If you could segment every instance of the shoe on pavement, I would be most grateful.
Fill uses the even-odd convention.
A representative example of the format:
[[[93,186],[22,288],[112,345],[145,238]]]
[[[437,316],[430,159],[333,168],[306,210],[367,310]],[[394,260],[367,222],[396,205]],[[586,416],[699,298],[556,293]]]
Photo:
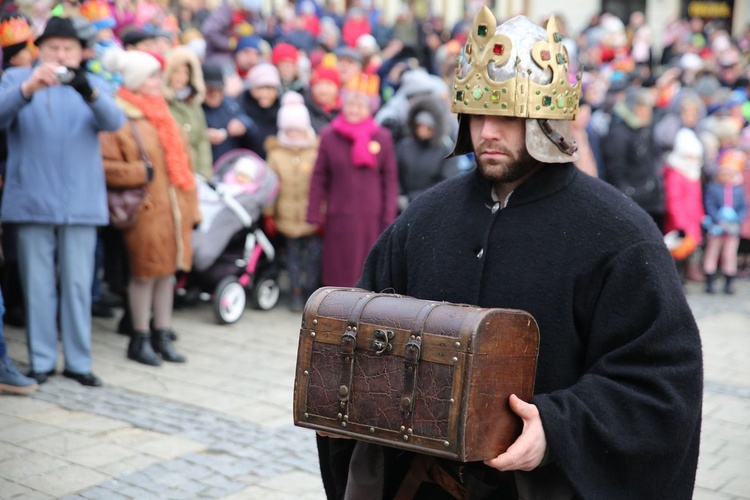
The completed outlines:
[[[30,371],[25,375],[33,379],[40,385],[46,382],[48,378],[56,374],[55,369],[44,372],[40,372]]]
[[[102,384],[101,380],[92,373],[77,373],[66,370],[63,372],[63,376],[75,380],[84,386],[97,387],[101,386]]]
[[[24,375],[20,372],[13,361],[6,355],[0,358],[0,391],[4,391],[17,394],[25,394],[38,389],[39,385],[35,379]]]

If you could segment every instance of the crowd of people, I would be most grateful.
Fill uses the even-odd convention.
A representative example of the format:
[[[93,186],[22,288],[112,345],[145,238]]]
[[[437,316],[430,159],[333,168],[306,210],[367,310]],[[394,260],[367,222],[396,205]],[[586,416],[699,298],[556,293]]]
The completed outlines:
[[[379,10],[362,5],[339,14],[326,3],[305,0],[264,17],[260,1],[64,0],[21,0],[1,3],[0,151],[4,264],[1,285],[5,303],[5,322],[28,329],[30,373],[22,376],[0,345],[0,388],[28,392],[55,374],[59,331],[65,357],[64,375],[93,387],[102,383],[91,371],[91,315],[112,316],[111,302],[119,295],[126,311],[117,330],[130,336],[126,357],[147,365],[187,361],[176,349],[172,325],[175,275],[191,271],[191,235],[202,222],[194,174],[211,180],[215,163],[226,153],[244,148],[261,157],[280,179],[278,197],[264,211],[262,226],[280,249],[290,282],[289,308],[301,312],[307,296],[319,286],[352,286],[358,281],[366,256],[379,236],[413,200],[440,182],[475,167],[472,155],[448,158],[459,127],[449,105],[457,97],[451,81],[471,28],[473,13],[449,27],[437,15],[419,19],[407,5],[390,25]],[[563,16],[557,20],[571,69],[582,81],[579,113],[570,130],[579,147],[576,167],[613,185],[647,212],[662,231],[684,278],[705,282],[706,293],[734,293],[736,279],[750,272],[750,220],[747,216],[750,97],[750,30],[736,39],[718,25],[697,20],[676,19],[665,29],[664,50],[658,59],[643,14],[635,13],[627,23],[610,14],[596,15],[580,34],[567,33]],[[124,224],[114,224],[108,209],[108,192],[138,192],[137,209]]]

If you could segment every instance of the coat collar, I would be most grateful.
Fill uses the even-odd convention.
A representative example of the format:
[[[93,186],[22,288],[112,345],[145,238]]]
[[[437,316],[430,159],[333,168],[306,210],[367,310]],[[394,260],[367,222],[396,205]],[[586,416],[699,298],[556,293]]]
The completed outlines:
[[[546,164],[535,174],[514,190],[508,201],[508,207],[513,207],[535,202],[548,197],[562,190],[570,184],[578,173],[578,169],[571,163],[563,164]],[[490,205],[494,203],[492,193],[492,185],[487,179],[483,177],[478,168],[475,168],[475,185],[481,194],[483,202]]]
[[[116,104],[122,109],[128,119],[139,119],[144,118],[144,114],[138,107],[131,103],[126,101],[118,96],[116,96],[115,99]]]

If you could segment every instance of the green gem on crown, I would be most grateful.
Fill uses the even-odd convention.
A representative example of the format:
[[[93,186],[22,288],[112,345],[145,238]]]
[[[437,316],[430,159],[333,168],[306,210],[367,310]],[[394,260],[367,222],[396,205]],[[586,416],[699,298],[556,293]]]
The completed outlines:
[[[484,92],[480,87],[475,87],[472,91],[472,95],[475,100],[479,100],[483,96]]]
[[[480,36],[484,37],[487,36],[488,32],[488,29],[487,25],[479,25],[477,29],[477,35]]]

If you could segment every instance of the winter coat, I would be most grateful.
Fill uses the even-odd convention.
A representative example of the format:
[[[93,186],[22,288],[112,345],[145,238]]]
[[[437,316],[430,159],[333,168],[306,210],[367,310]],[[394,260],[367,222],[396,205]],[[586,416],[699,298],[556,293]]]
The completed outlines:
[[[316,104],[312,98],[309,88],[304,94],[305,104],[309,112],[312,126],[318,136],[326,126],[337,116],[341,109],[335,109],[330,112],[327,112],[317,104]]]
[[[366,255],[384,228],[394,220],[397,208],[398,180],[394,148],[390,132],[382,127],[373,135],[372,142],[380,144],[380,150],[377,154],[377,165],[372,168],[353,166],[351,159],[352,142],[328,127],[321,134],[320,145],[311,183],[307,220],[311,225],[325,224],[321,277],[323,286],[352,286],[358,280]]]
[[[251,149],[265,159],[266,155],[264,144],[267,138],[276,135],[278,131],[277,122],[277,117],[280,107],[280,96],[270,108],[262,108],[252,96],[249,91],[245,91],[237,98],[244,113],[252,119],[255,123],[257,128],[257,132],[252,139]]]
[[[603,145],[604,163],[607,181],[629,197],[648,213],[652,215],[659,215],[664,213],[664,196],[661,172],[661,156],[653,139],[651,127],[638,124],[635,116],[623,105],[617,105],[608,134]]]
[[[165,84],[163,92],[173,116],[187,135],[191,150],[192,163],[194,171],[209,179],[212,174],[212,164],[211,145],[208,140],[206,119],[203,111],[202,104],[205,97],[205,85],[202,78],[202,72],[198,59],[185,47],[173,49],[167,56],[167,61],[163,76]],[[175,95],[174,90],[169,87],[168,83],[175,69],[184,65],[188,65],[190,74],[190,80],[189,84],[193,93],[185,100],[178,99]]]
[[[665,203],[664,233],[674,230],[683,230],[688,235],[693,237],[698,245],[702,240],[702,233],[701,226],[704,216],[702,189],[700,179],[691,179],[677,169],[665,165],[664,171]]]
[[[54,86],[39,91],[26,101],[21,92],[21,84],[30,77],[33,68],[11,68],[4,72],[0,81],[0,129],[6,129],[8,150],[1,219],[7,223],[33,223],[63,225],[107,225],[109,221],[104,174],[102,169],[101,152],[97,134],[101,131],[117,130],[123,125],[124,115],[108,94],[106,81],[88,74],[89,83],[99,91],[99,98],[88,104],[72,87],[65,85]]]
[[[509,480],[546,492],[523,498],[648,499],[689,499],[693,495],[700,440],[702,391],[702,359],[699,333],[671,257],[650,218],[610,186],[577,170],[572,164],[547,165],[513,192],[505,208],[496,210],[491,184],[476,171],[449,179],[416,200],[383,234],[367,259],[359,287],[431,300],[529,311],[539,324],[540,342],[533,399],[544,425],[549,462],[529,472],[502,473],[478,463],[463,468],[464,484],[491,487]],[[349,472],[350,440],[321,438],[321,465],[329,498],[337,498],[335,478],[346,478]],[[410,453],[383,448],[385,474],[383,498],[392,498],[400,480],[409,468]],[[486,491],[480,498],[507,498],[502,493]],[[552,491],[569,491],[568,497],[553,496]],[[463,464],[453,463],[454,473]]]
[[[147,183],[146,169],[129,123],[116,132],[100,134],[107,184],[110,188],[132,188],[146,184],[147,196],[139,212],[134,226],[123,231],[131,275],[137,278],[145,278],[169,275],[179,270],[190,270],[192,263],[191,235],[194,227],[200,220],[196,190],[184,191],[175,187],[170,183],[165,162],[165,158],[156,127],[146,119],[137,107],[119,99],[118,103],[135,126],[153,166],[153,179]],[[185,149],[189,154],[189,147],[185,141]]]
[[[224,97],[219,107],[214,108],[208,107],[204,102],[203,109],[208,128],[221,129],[226,129],[230,121],[236,118],[242,122],[246,129],[246,133],[242,136],[232,137],[228,136],[224,142],[216,145],[211,144],[212,159],[214,163],[224,154],[232,150],[240,148],[245,149],[252,149],[253,139],[258,133],[257,128],[254,121],[243,112],[238,102],[234,99],[230,97]]]
[[[744,186],[740,184],[732,185],[722,184],[715,182],[710,182],[706,184],[704,192],[704,204],[706,215],[710,217],[711,228],[709,228],[709,233],[718,235],[723,234],[724,229],[720,230],[723,223],[736,224],[738,233],[741,225],[747,217],[748,211],[747,201],[745,197]],[[733,209],[737,219],[736,220],[726,220],[722,213],[722,208],[726,206]],[[710,230],[714,227],[714,233]]]
[[[268,166],[278,174],[280,184],[278,196],[275,203],[266,209],[265,213],[274,217],[278,231],[289,238],[297,238],[310,235],[316,231],[317,227],[306,222],[310,184],[318,149],[318,139],[312,145],[306,148],[291,148],[282,146],[274,135],[266,140],[265,146]]]
[[[445,113],[438,102],[433,99],[424,98],[417,101],[411,106],[407,118],[408,135],[399,141],[396,147],[400,192],[407,197],[410,202],[425,191],[443,180],[453,176],[458,172],[457,158],[446,158],[454,148],[452,142],[446,133]],[[416,116],[422,112],[426,112],[431,115],[435,123],[435,133],[432,140],[426,142],[416,137],[415,132],[416,126],[414,122]]]

